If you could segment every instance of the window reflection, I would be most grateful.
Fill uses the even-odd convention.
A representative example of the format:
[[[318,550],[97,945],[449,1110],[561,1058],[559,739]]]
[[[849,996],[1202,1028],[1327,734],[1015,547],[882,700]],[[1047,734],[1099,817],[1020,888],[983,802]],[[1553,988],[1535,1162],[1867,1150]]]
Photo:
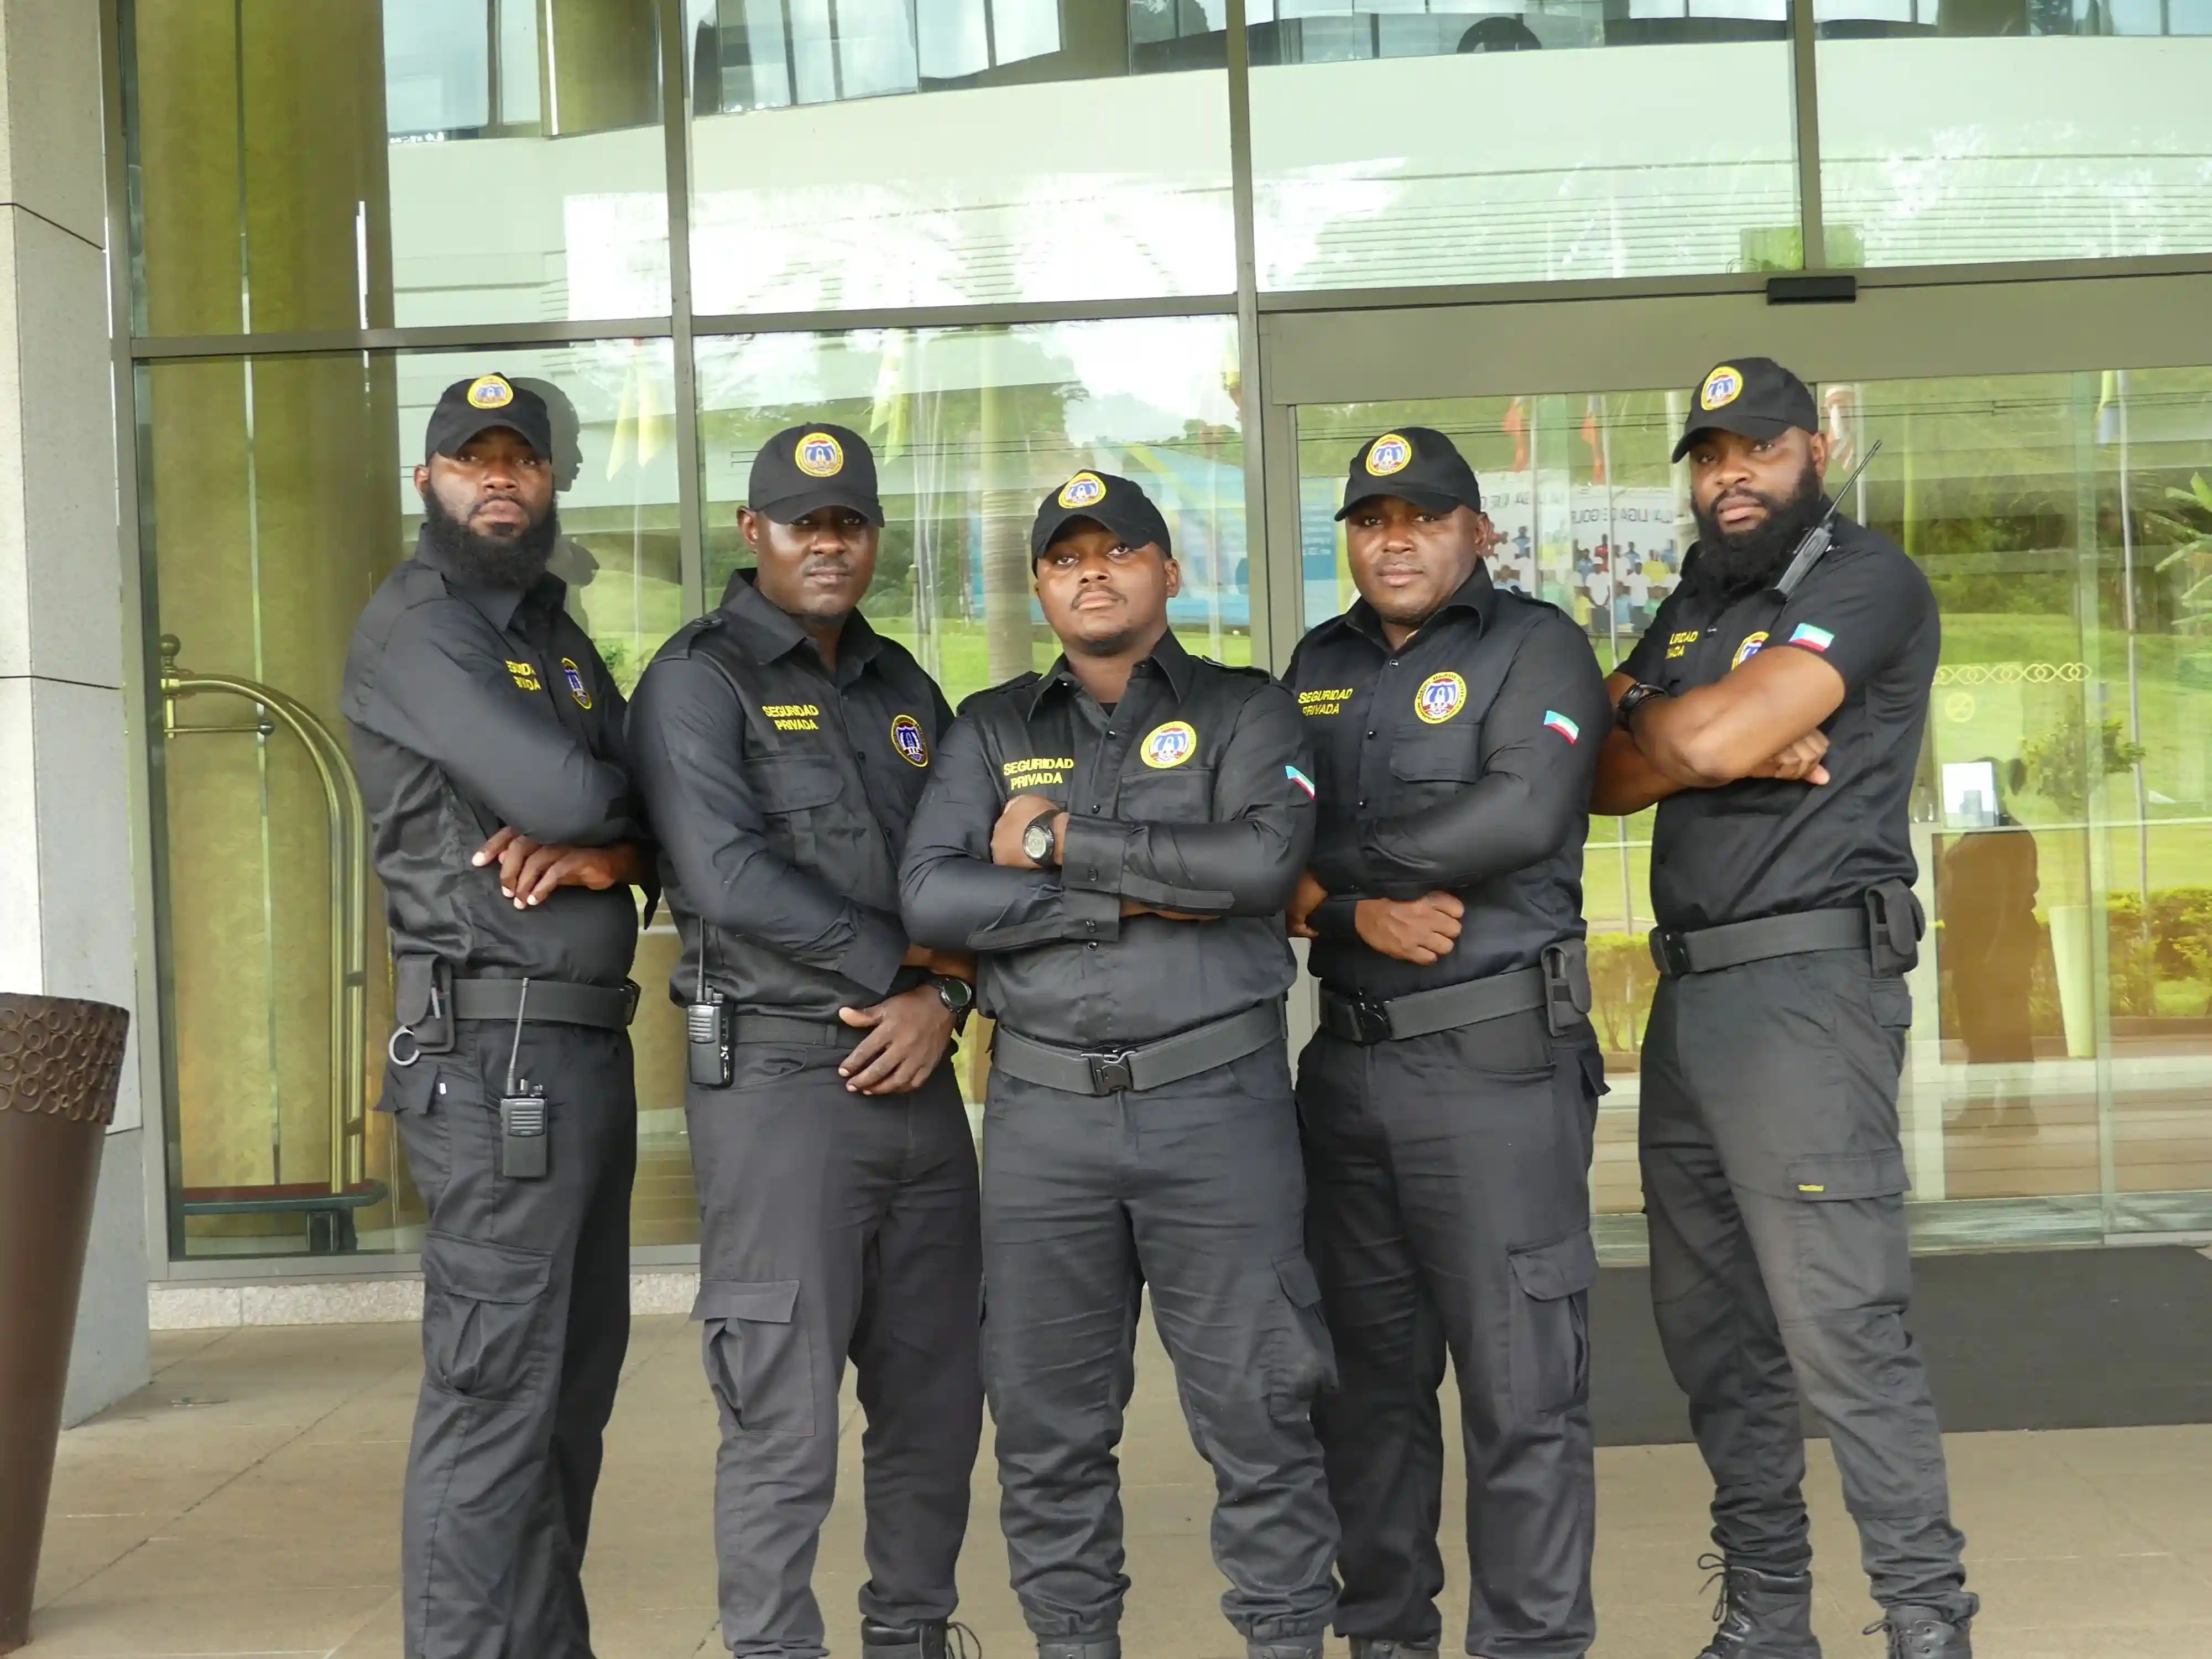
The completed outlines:
[[[693,274],[696,307],[708,314],[1029,301],[1229,294],[1236,287],[1222,15],[1180,0],[692,0],[688,11],[695,80]]]
[[[125,7],[128,161],[135,198],[136,325],[140,333],[178,334],[361,328],[660,315],[670,309],[659,40],[653,7],[589,0],[382,0],[380,6],[198,3],[198,0],[137,0]]]
[[[2201,92],[2212,60],[2212,5],[2206,0],[1815,0],[1824,205],[1830,257],[1834,264],[1914,264],[1996,260],[2136,257],[2212,247],[2212,112]]]
[[[1796,216],[1786,0],[1570,0],[1555,4],[1476,1],[1256,0],[1250,15],[1255,185],[1261,286],[1275,289],[1401,286],[1796,268],[1802,262]],[[1686,120],[1685,88],[1726,88],[1724,121]],[[1580,49],[1633,46],[1648,51],[1595,53]]]

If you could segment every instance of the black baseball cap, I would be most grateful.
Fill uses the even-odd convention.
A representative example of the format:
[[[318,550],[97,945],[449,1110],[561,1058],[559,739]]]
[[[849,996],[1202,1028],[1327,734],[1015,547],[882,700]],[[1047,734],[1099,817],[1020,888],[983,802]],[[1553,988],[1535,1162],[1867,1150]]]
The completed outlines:
[[[1042,499],[1031,532],[1032,570],[1062,530],[1073,522],[1088,520],[1103,526],[1131,549],[1157,544],[1166,556],[1173,557],[1170,532],[1164,517],[1139,485],[1123,477],[1086,470],[1078,471]]]
[[[1477,476],[1449,439],[1433,428],[1407,426],[1391,430],[1362,444],[1351,460],[1341,506],[1334,517],[1342,521],[1364,501],[1380,495],[1397,496],[1433,512],[1448,513],[1462,504],[1478,513],[1483,509]]]
[[[846,507],[879,527],[886,521],[879,497],[875,459],[866,441],[848,427],[818,422],[787,428],[767,441],[755,456],[750,476],[747,506],[777,522],[789,524],[824,506]]]
[[[1769,357],[1743,356],[1715,366],[1701,381],[1672,459],[1680,462],[1704,431],[1723,430],[1756,439],[1771,439],[1793,428],[1818,431],[1819,417],[1812,393],[1802,379]]]
[[[550,416],[544,398],[528,387],[516,385],[501,374],[489,373],[452,383],[441,394],[427,424],[424,461],[435,455],[454,457],[461,447],[484,431],[503,428],[515,432],[549,463],[555,459]]]

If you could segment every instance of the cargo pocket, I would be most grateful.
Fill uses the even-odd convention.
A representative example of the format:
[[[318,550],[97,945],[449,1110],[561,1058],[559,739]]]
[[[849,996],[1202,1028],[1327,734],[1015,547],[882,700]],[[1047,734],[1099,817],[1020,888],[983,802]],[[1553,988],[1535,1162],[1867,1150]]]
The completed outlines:
[[[551,1259],[550,1252],[431,1231],[425,1239],[422,1256],[425,1301],[423,1318],[425,1369],[432,1385],[450,1395],[489,1404],[517,1404],[532,1390],[548,1364],[543,1327]]]
[[[807,1330],[794,1316],[800,1283],[797,1280],[750,1282],[703,1279],[692,1314],[703,1322],[703,1346],[709,1383],[744,1432],[808,1437],[817,1432],[813,1362]]]
[[[1887,1147],[1868,1152],[1834,1153],[1792,1158],[1786,1168],[1790,1196],[1798,1200],[1793,1219],[1797,1254],[1796,1283],[1774,1297],[1784,1323],[1827,1321],[1870,1308],[1905,1305],[1910,1293],[1910,1242],[1903,1200],[1910,1183],[1901,1148]]]
[[[1585,1293],[1596,1280],[1597,1263],[1590,1235],[1585,1228],[1553,1243],[1512,1249],[1509,1256],[1517,1294],[1512,1322],[1509,1371],[1516,1414],[1522,1420],[1555,1414],[1578,1402],[1587,1393],[1589,1340]]]
[[[1337,1375],[1333,1344],[1320,1310],[1321,1291],[1313,1269],[1303,1253],[1295,1252],[1274,1259],[1273,1270],[1283,1299],[1285,1320],[1270,1346],[1266,1379],[1269,1413],[1278,1423],[1294,1424],[1307,1419],[1315,1397],[1336,1385]]]

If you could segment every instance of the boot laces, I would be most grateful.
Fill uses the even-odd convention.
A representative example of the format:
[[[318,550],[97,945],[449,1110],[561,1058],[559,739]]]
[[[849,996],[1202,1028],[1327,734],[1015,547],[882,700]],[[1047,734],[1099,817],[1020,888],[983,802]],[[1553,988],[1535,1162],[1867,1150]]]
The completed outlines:
[[[1709,1553],[1698,1559],[1697,1566],[1711,1574],[1700,1590],[1718,1590],[1711,1616],[1717,1627],[1715,1637],[1699,1659],[1707,1659],[1707,1656],[1723,1656],[1742,1645],[1752,1634],[1750,1616],[1739,1604],[1734,1592],[1737,1581],[1723,1557]]]
[[[1887,1616],[1867,1626],[1862,1635],[1887,1634],[1887,1659],[1937,1659],[1955,1626],[1938,1615],[1903,1623]]]

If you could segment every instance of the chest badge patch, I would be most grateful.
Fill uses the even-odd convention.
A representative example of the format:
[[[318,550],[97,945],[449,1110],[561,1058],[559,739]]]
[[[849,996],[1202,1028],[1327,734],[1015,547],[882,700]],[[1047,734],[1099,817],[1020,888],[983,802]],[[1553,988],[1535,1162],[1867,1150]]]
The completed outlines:
[[[1544,726],[1564,737],[1571,745],[1579,742],[1580,726],[1570,717],[1557,711],[1547,709],[1543,721]]]
[[[1412,444],[1401,434],[1389,433],[1376,439],[1370,447],[1364,460],[1364,469],[1370,477],[1388,477],[1404,470],[1413,459]]]
[[[841,472],[844,465],[844,457],[841,444],[836,437],[825,432],[811,431],[799,440],[794,454],[794,462],[800,471],[812,477],[830,477]]]
[[[1421,684],[1415,696],[1415,709],[1420,719],[1428,724],[1441,724],[1452,719],[1464,705],[1467,695],[1466,683],[1460,674],[1447,671],[1432,675]]]
[[[1145,765],[1155,769],[1168,769],[1183,764],[1197,750],[1197,733],[1188,722],[1176,720],[1155,727],[1144,739],[1139,750]]]
[[[588,711],[594,706],[586,680],[579,666],[573,659],[564,657],[561,661],[562,674],[574,700],[581,708]]]
[[[910,714],[902,713],[894,717],[890,725],[890,735],[895,748],[903,759],[917,768],[926,768],[929,763],[930,757],[926,738],[919,721]]]
[[[1723,407],[1735,400],[1743,390],[1743,376],[1735,366],[1723,365],[1714,368],[1706,378],[1701,388],[1699,398],[1701,410],[1711,411]]]
[[[1741,666],[1760,651],[1769,638],[1767,632],[1761,630],[1748,635],[1739,645],[1731,661],[1731,668]]]

